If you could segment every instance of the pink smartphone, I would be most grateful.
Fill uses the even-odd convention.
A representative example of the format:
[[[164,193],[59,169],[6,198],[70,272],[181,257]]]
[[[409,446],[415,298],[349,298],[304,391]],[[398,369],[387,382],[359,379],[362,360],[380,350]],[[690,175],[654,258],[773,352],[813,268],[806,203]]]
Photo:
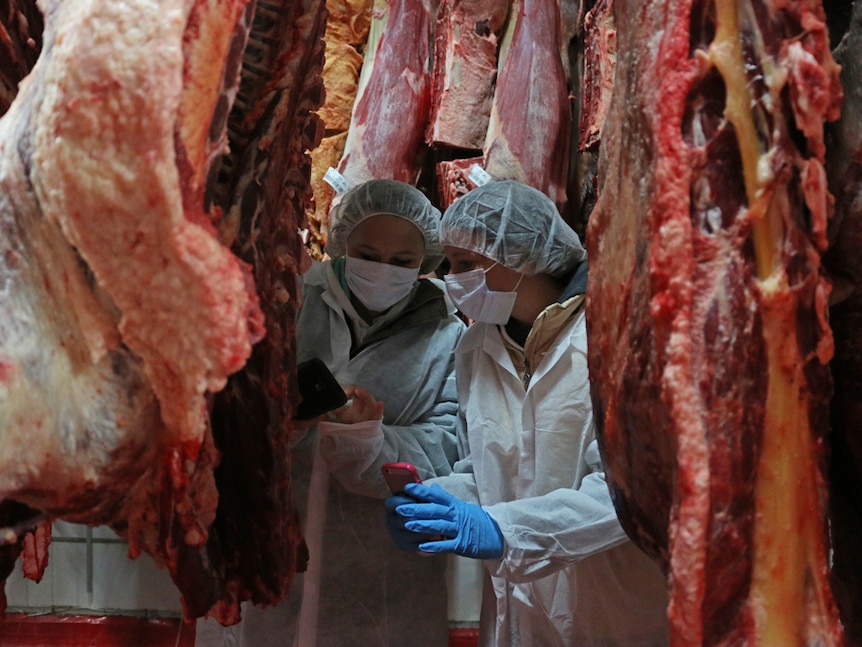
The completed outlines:
[[[381,468],[383,476],[390,490],[394,495],[403,492],[404,487],[409,483],[421,483],[421,479],[415,467],[411,463],[397,462],[385,463]]]

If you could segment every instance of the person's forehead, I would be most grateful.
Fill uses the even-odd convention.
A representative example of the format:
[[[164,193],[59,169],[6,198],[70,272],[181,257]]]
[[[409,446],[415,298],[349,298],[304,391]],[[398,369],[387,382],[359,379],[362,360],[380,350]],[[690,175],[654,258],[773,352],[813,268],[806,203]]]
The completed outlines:
[[[362,236],[379,237],[402,237],[424,239],[423,232],[417,224],[411,220],[395,214],[381,213],[366,217],[355,226],[348,240]]]

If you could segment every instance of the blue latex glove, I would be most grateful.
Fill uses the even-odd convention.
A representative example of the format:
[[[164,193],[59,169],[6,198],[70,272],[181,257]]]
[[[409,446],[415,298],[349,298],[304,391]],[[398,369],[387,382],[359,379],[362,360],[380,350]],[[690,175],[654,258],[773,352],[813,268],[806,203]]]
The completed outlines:
[[[416,503],[415,499],[400,494],[388,497],[385,501],[385,512],[384,524],[397,547],[403,551],[412,552],[419,552],[419,546],[424,543],[440,537],[408,530],[403,526],[407,520],[395,511],[398,506],[403,504]]]
[[[405,493],[416,500],[398,504],[394,511],[404,519],[403,527],[409,531],[442,537],[438,540],[417,544],[420,551],[433,553],[453,553],[471,558],[490,559],[502,557],[504,549],[503,537],[498,525],[480,506],[459,499],[435,484],[429,487],[422,484],[410,483],[405,488]]]

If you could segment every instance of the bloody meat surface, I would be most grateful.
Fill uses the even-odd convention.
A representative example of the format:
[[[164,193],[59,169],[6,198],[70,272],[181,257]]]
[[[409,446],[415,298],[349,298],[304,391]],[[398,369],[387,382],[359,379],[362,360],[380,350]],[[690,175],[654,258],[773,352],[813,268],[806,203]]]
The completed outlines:
[[[622,523],[635,542],[661,562],[669,576],[671,629],[678,644],[842,644],[842,632],[827,576],[825,446],[831,390],[828,368],[833,344],[825,313],[829,289],[820,268],[830,199],[825,183],[823,122],[837,118],[841,97],[837,68],[829,52],[823,13],[818,3],[694,2],[615,3],[618,52],[613,98],[601,139],[598,200],[586,233],[591,266],[587,311],[593,396],[608,479]]]
[[[169,571],[181,593],[187,617],[201,616],[216,606],[220,620],[235,621],[242,599],[271,603],[283,596],[296,570],[304,567],[304,544],[290,504],[289,477],[278,464],[257,483],[258,506],[246,505],[245,525],[213,530],[218,505],[225,506],[213,475],[224,451],[242,443],[256,450],[236,453],[256,470],[260,452],[284,458],[294,402],[291,314],[297,305],[296,280],[304,255],[298,231],[310,195],[308,151],[320,141],[322,39],[325,12],[322,2],[290,3],[290,10],[255,10],[255,3],[202,1],[165,3],[45,2],[45,33],[26,37],[36,5],[17,1],[3,17],[7,46],[16,56],[3,62],[4,87],[32,62],[27,47],[44,42],[38,58],[0,121],[0,280],[0,488],[6,532],[2,574],[22,550],[25,575],[38,580],[45,563],[51,518],[111,527],[129,540],[131,557],[145,551]],[[252,383],[265,418],[245,417],[238,429],[231,397],[212,403],[230,376],[247,367],[238,384]],[[277,17],[280,37],[266,41],[274,49],[263,79],[242,53],[253,59],[261,50],[247,47],[253,14],[266,30]],[[246,108],[242,113],[258,130],[231,124],[231,145],[244,159],[224,158],[229,114],[235,99]],[[235,543],[255,527],[255,556]],[[266,336],[251,365],[252,345]]]

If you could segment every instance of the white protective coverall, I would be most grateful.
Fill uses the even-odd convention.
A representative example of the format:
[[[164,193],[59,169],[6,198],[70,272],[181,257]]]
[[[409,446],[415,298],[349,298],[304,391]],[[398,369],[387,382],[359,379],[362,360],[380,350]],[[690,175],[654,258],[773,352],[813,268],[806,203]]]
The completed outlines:
[[[359,344],[352,342],[350,319],[359,319],[342,285],[343,261],[339,260],[315,264],[303,277],[303,303],[297,322],[298,363],[317,355],[325,362],[341,385],[353,384],[366,389],[384,403],[384,420],[348,425],[324,422],[308,432],[298,431],[292,447],[292,482],[310,556],[309,569],[293,581],[287,600],[273,607],[261,608],[244,603],[241,624],[223,629],[212,620],[198,623],[197,647],[379,647],[401,645],[440,647],[448,645],[447,595],[445,577],[446,555],[429,558],[396,550],[383,524],[383,499],[390,494],[379,469],[387,461],[413,462],[423,479],[450,473],[457,456],[456,426],[457,414],[453,351],[464,329],[437,283],[420,278],[410,295],[373,323]]]
[[[586,330],[582,294],[548,307],[536,320],[526,344],[526,358],[532,373],[527,387],[506,346],[524,354],[499,325],[472,323],[455,352],[459,403],[465,426],[460,436],[466,458],[456,464],[454,474],[431,481],[464,500],[482,505],[499,526],[506,543],[502,559],[484,561],[489,576],[483,594],[480,645],[516,647],[666,647],[668,641],[665,580],[657,565],[628,540],[618,520],[604,475],[594,430],[588,378]]]

